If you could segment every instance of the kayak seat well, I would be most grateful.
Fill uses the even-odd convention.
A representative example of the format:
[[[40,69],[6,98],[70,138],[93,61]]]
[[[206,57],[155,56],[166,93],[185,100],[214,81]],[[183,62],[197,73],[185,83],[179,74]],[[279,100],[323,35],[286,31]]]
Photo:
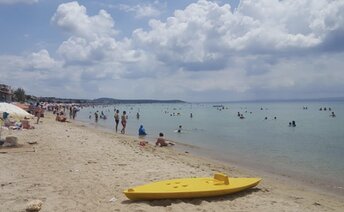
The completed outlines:
[[[224,185],[222,184],[228,185],[229,183],[229,179],[227,175],[220,173],[216,173],[214,176],[214,185]]]

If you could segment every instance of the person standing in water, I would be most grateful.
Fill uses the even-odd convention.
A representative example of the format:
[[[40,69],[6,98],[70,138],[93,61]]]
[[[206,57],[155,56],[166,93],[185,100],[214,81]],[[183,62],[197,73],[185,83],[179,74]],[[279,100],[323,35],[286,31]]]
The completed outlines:
[[[177,131],[179,133],[181,133],[182,129],[182,125],[179,125],[179,127]]]
[[[97,124],[98,120],[98,112],[97,110],[94,114],[95,117],[95,121]]]
[[[126,123],[127,123],[126,111],[123,111],[123,113],[121,117],[122,130],[121,131],[122,134],[125,134]]]
[[[119,121],[120,119],[119,114],[119,110],[116,110],[114,115],[115,123],[115,128],[117,134]]]

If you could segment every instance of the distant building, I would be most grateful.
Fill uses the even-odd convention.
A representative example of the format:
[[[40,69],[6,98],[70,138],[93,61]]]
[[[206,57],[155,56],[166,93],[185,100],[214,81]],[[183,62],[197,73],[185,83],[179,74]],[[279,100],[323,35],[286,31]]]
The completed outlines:
[[[12,100],[12,96],[13,94],[10,86],[4,84],[0,84],[0,102],[11,102]]]

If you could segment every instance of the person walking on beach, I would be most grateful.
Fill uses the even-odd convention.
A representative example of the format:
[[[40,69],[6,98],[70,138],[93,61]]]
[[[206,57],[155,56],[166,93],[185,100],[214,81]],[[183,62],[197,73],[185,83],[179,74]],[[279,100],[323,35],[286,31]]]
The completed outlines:
[[[122,130],[121,131],[122,134],[125,134],[125,130],[127,121],[126,111],[123,111],[123,113],[121,117]]]
[[[41,116],[43,112],[43,109],[41,105],[38,105],[37,110],[37,114],[36,112],[37,116],[37,120],[36,124],[38,124]]]
[[[115,123],[115,128],[117,134],[119,121],[120,119],[119,114],[119,110],[116,110],[114,115]]]

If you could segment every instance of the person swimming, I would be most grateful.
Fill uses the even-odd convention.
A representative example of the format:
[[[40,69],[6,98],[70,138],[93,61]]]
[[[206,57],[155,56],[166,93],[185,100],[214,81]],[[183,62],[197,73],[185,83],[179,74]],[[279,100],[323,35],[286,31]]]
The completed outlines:
[[[181,133],[182,129],[182,125],[179,125],[179,127],[177,131],[179,133]]]
[[[336,117],[335,113],[333,111],[330,116],[330,117],[334,117],[332,118]]]

